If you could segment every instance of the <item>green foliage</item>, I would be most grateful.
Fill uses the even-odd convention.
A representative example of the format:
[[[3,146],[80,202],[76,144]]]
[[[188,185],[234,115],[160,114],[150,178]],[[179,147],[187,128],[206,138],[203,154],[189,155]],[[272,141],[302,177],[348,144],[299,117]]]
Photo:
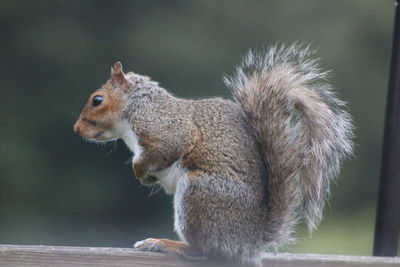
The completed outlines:
[[[333,70],[330,80],[348,103],[356,125],[357,145],[355,157],[347,162],[332,194],[329,217],[315,236],[297,251],[346,253],[340,242],[333,242],[334,236],[354,235],[350,227],[356,228],[369,238],[346,238],[348,247],[368,247],[353,253],[370,254],[374,217],[372,208],[375,203],[379,171],[383,122],[390,52],[393,12],[392,1],[357,0],[321,1],[316,0],[248,1],[231,0],[213,1],[208,0],[196,1],[121,1],[0,1],[1,53],[2,57],[0,86],[2,101],[0,108],[1,119],[0,148],[0,243],[111,246],[130,246],[135,240],[150,236],[162,236],[173,237],[171,198],[161,192],[149,197],[151,190],[142,186],[133,178],[130,164],[124,164],[132,156],[123,144],[100,147],[85,143],[72,132],[72,127],[87,96],[107,79],[111,65],[119,59],[126,69],[149,75],[175,94],[186,97],[230,96],[221,79],[223,74],[230,73],[249,48],[261,49],[271,43],[300,41],[310,43],[319,50],[317,54],[324,68]],[[368,220],[359,220],[345,215],[368,209]],[[322,250],[311,248],[308,244],[314,240]]]

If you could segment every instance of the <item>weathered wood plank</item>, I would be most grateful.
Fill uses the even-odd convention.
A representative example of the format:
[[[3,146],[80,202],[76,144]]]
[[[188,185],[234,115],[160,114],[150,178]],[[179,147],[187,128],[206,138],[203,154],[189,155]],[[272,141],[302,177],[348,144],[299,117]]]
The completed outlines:
[[[205,262],[190,262],[184,261],[174,256],[160,253],[154,253],[140,252],[127,248],[109,248],[87,247],[36,246],[8,245],[0,245],[0,267],[10,267],[14,266],[23,267],[28,267],[39,266],[44,267],[51,266],[58,267],[71,266],[94,267],[104,267],[119,266],[123,267],[162,266],[178,267],[189,266],[205,266]],[[400,266],[400,257],[390,258],[376,257],[354,256],[303,254],[270,253],[265,254],[264,266],[273,267],[287,267],[291,266],[302,267],[337,267],[341,266],[348,267],[375,266],[389,267],[396,266]],[[222,265],[207,263],[206,266],[220,266]]]

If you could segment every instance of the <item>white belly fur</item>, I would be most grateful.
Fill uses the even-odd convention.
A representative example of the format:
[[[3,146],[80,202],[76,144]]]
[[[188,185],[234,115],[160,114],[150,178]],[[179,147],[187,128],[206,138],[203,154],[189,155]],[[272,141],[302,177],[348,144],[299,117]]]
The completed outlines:
[[[157,178],[160,184],[168,194],[175,194],[177,184],[180,178],[184,176],[186,173],[186,169],[182,168],[181,165],[181,161],[179,160],[177,161],[176,161],[170,166],[169,167],[154,173],[154,174]]]

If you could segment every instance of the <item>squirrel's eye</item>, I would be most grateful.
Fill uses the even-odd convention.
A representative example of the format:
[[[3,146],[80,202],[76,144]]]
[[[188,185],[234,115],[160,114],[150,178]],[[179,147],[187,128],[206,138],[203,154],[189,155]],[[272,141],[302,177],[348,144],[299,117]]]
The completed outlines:
[[[99,106],[102,102],[104,98],[102,97],[104,96],[97,95],[93,97],[92,104],[94,107]]]

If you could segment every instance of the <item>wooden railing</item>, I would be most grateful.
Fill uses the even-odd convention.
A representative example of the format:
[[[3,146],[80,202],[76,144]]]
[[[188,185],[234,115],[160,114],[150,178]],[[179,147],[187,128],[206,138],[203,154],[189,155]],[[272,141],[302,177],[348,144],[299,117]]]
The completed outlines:
[[[193,262],[185,261],[173,255],[158,253],[140,252],[127,248],[74,247],[45,246],[0,245],[0,266],[4,267],[19,266],[17,267],[34,266],[46,267],[50,266],[54,267],[73,266],[95,267],[112,266],[120,267],[167,266],[173,267],[194,266],[223,266],[222,264],[207,262]],[[264,266],[273,267],[286,267],[290,266],[303,267],[311,267],[315,266],[324,267],[346,267],[377,266],[384,267],[395,266],[400,267],[400,257],[380,257],[358,256],[326,255],[309,254],[265,253]],[[233,266],[231,264],[225,266]]]

